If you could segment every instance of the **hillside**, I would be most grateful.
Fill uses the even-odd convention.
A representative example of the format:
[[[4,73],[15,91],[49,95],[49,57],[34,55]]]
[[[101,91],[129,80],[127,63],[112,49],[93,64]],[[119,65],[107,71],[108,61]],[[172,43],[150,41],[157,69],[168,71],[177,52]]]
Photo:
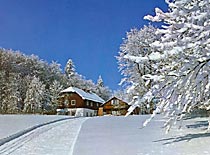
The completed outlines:
[[[0,147],[0,153],[3,155],[9,154],[14,155],[47,155],[45,154],[56,155],[58,154],[63,155],[67,154],[72,155],[128,155],[183,155],[206,155],[210,154],[210,134],[205,131],[208,125],[207,118],[197,118],[185,120],[181,129],[174,127],[167,135],[162,127],[165,120],[162,116],[158,116],[146,127],[142,129],[141,127],[144,120],[150,116],[144,114],[144,116],[140,116],[118,117],[110,116],[86,118],[84,117],[72,119],[51,124],[38,128],[28,133],[1,146]],[[1,132],[7,131],[11,127],[18,129],[18,125],[11,124],[9,125],[1,126]],[[31,122],[30,119],[24,121],[27,125],[27,121]],[[1,120],[3,120],[5,116],[1,116]],[[19,126],[24,126],[20,122]],[[45,120],[44,116],[41,117]]]

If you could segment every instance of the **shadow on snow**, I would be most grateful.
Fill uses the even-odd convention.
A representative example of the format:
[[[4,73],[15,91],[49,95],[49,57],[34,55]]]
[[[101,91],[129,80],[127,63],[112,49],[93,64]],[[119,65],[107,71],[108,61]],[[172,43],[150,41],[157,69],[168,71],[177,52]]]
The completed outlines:
[[[205,127],[207,130],[208,125],[208,121],[197,121],[196,124],[188,125],[185,126],[188,128],[201,128]]]
[[[203,133],[187,134],[183,136],[182,136],[167,138],[159,140],[153,141],[154,142],[164,142],[163,145],[165,145],[179,142],[186,141],[188,142],[194,139],[201,138],[205,138],[210,137],[210,133],[208,132],[206,132],[205,131],[205,129],[207,131],[208,125],[208,121],[198,121],[194,124],[190,125],[186,125],[187,128],[197,129],[199,128],[204,131],[205,132],[202,132]]]

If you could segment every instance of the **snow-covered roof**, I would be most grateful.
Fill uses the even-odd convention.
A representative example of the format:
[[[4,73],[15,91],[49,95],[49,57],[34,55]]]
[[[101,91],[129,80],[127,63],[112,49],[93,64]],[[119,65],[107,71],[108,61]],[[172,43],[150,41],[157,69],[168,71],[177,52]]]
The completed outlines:
[[[90,93],[86,92],[81,89],[74,87],[70,87],[66,89],[61,91],[61,93],[75,92],[76,93],[85,100],[85,99],[87,100],[96,101],[94,102],[104,103],[105,101],[100,97],[94,93]]]

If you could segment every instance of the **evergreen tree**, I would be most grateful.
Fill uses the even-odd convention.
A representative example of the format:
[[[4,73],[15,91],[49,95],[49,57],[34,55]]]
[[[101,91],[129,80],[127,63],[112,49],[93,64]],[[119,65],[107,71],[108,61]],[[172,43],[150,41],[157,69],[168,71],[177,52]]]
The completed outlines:
[[[75,75],[75,67],[73,61],[70,59],[69,59],[66,65],[65,69],[65,73],[68,78],[71,79],[72,76]]]
[[[104,83],[102,78],[101,75],[100,75],[97,81],[97,86],[100,87],[104,87]]]
[[[98,95],[103,99],[105,100],[105,101],[109,99],[111,95],[111,92],[108,87],[105,87],[104,84],[103,80],[101,76],[100,75],[97,81],[96,87],[97,88],[93,91]]]

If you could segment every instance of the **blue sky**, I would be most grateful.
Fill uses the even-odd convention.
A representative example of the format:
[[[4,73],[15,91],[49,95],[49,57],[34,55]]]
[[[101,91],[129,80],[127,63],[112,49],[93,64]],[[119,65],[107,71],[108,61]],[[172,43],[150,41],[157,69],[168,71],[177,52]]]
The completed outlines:
[[[140,28],[148,24],[148,21],[143,20],[143,17],[148,14],[154,14],[154,8],[157,7],[167,10],[167,6],[163,0],[0,0],[0,47],[7,48],[15,50],[19,50],[26,54],[33,54],[37,55],[42,59],[51,62],[52,60],[56,61],[62,65],[63,69],[67,61],[70,57],[72,59],[76,67],[76,71],[86,77],[86,79],[92,79],[95,83],[101,74],[105,84],[110,88],[115,90],[119,88],[118,84],[121,80],[121,76],[118,70],[117,62],[115,58],[118,54],[120,45],[122,42],[122,38],[126,38],[126,32],[135,27]]]

